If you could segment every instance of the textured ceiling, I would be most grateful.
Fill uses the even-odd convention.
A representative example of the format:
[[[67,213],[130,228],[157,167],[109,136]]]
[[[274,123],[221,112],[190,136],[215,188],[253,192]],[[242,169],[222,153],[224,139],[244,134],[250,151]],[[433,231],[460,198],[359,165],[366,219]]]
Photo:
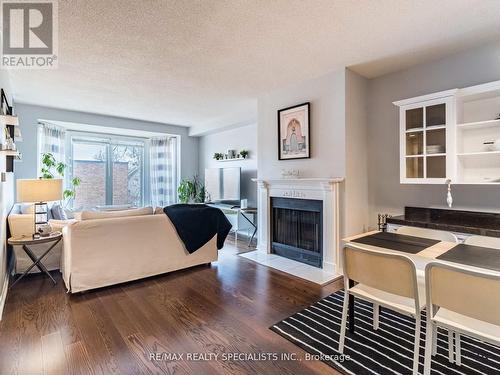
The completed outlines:
[[[436,58],[492,39],[500,35],[500,0],[378,0],[203,0],[154,1],[120,0],[59,0],[59,66],[57,70],[11,71],[15,100],[21,102],[187,126],[191,126],[191,133],[196,134],[219,127],[247,123],[256,119],[256,97],[266,91],[352,65],[360,73],[368,77],[378,76],[423,61]]]

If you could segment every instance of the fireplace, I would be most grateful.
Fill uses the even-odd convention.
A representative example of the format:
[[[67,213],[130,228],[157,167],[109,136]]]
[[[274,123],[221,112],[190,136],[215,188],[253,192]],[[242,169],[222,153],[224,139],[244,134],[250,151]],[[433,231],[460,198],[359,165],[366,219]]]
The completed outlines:
[[[248,253],[246,257],[262,264],[313,282],[322,285],[341,277],[342,271],[339,266],[340,233],[339,204],[340,185],[344,178],[297,178],[295,179],[256,179],[258,186],[258,244],[257,251]],[[289,231],[295,230],[302,235],[293,237],[279,231],[285,228]],[[293,219],[293,214],[286,210],[295,211],[297,221]]]
[[[320,268],[322,267],[323,243],[323,200],[317,200],[275,197],[271,197],[271,252],[281,256]]]

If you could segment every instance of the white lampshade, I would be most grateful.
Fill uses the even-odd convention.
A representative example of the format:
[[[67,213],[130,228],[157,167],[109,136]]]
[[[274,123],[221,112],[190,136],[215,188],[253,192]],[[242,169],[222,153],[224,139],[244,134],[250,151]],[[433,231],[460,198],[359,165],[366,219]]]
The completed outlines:
[[[62,199],[63,181],[62,179],[17,179],[17,202],[45,202],[61,200]]]

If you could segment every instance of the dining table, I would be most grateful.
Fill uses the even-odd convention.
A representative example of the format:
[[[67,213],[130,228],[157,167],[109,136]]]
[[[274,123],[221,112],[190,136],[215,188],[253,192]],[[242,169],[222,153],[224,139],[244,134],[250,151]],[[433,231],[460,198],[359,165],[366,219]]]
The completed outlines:
[[[417,274],[424,274],[426,264],[432,261],[437,261],[461,267],[467,269],[493,274],[500,274],[500,249],[475,246],[459,243],[443,241],[400,234],[392,232],[376,231],[371,231],[342,239],[345,247],[352,247],[398,254],[407,256],[412,259],[416,266]],[[349,329],[351,333],[355,333],[354,314],[354,295],[349,295]],[[349,279],[349,287],[354,287],[354,281]]]

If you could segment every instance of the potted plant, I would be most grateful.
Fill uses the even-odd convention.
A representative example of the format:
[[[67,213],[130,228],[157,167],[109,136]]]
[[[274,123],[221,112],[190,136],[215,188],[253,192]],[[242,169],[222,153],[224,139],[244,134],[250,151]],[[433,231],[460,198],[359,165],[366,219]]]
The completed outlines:
[[[238,153],[240,154],[242,158],[246,159],[249,154],[249,151],[247,150],[242,150]]]
[[[180,184],[178,190],[178,198],[180,203],[205,203],[205,187],[200,181],[198,176],[195,176],[191,179],[183,179]]]
[[[56,171],[59,176],[64,177],[64,172],[67,167],[65,163],[56,161],[52,153],[44,153],[42,156],[42,166],[41,170],[42,178],[47,179],[52,179],[56,176],[54,174]],[[71,180],[71,188],[64,190],[63,195],[63,199],[66,200],[66,206],[70,200],[75,198],[76,194],[76,189],[81,183],[81,179],[78,177],[73,177]]]
[[[222,160],[224,157],[225,156],[221,153],[215,152],[213,158],[216,160]]]

